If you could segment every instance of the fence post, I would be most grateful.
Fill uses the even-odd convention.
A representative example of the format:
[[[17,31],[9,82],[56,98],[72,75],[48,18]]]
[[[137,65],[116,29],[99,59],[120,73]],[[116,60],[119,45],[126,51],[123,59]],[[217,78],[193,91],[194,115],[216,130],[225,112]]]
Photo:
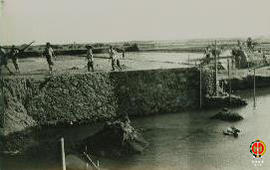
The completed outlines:
[[[0,101],[1,99],[0,103],[1,105],[0,109],[1,108],[0,112],[3,112],[1,113],[0,114],[3,116],[0,116],[1,117],[1,121],[0,119],[2,125],[3,131],[5,134],[4,130],[5,132],[5,104],[4,89],[4,82],[2,74],[1,76],[2,76],[0,84],[1,86],[1,97]]]
[[[202,107],[202,68],[201,64],[199,68],[200,72],[200,110]]]
[[[231,86],[231,76],[230,67],[230,63],[229,59],[227,60],[228,66],[227,70],[228,68],[228,74],[229,88],[229,101],[231,105],[231,91],[232,93]]]
[[[66,170],[66,165],[65,158],[65,154],[64,143],[64,139],[62,136],[61,141],[61,148],[62,162],[62,169],[65,170]]]
[[[254,104],[254,108],[256,108],[256,70],[254,67],[254,71],[253,82],[254,89],[253,90],[253,98]]]

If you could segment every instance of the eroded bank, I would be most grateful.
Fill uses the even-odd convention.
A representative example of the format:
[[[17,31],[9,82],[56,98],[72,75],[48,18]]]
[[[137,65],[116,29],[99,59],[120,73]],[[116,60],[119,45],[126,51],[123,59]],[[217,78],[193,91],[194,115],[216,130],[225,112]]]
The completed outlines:
[[[124,72],[101,72],[82,74],[64,74],[53,76],[40,80],[28,77],[9,77],[3,78],[2,82],[4,93],[4,104],[5,110],[1,120],[5,135],[15,132],[19,132],[32,127],[39,126],[54,126],[60,124],[71,124],[90,123],[112,119],[120,115],[128,114],[134,116],[151,115],[149,114],[180,112],[186,109],[195,109],[199,107],[200,89],[200,72],[195,68],[181,68],[177,69],[155,70],[128,71]]]

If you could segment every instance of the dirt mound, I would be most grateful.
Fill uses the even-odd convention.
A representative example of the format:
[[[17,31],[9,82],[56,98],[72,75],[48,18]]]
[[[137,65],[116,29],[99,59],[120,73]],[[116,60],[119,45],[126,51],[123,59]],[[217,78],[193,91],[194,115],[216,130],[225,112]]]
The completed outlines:
[[[140,133],[131,126],[129,121],[125,121],[121,121],[107,122],[102,130],[91,136],[82,141],[82,143],[79,148],[84,151],[86,147],[91,152],[88,154],[93,154],[106,157],[118,157],[135,154],[143,152],[144,149],[148,146],[148,142],[145,141],[145,140]]]
[[[217,114],[210,118],[213,119],[217,119],[225,121],[239,121],[243,119],[244,118],[240,115],[238,113],[229,111],[227,108],[225,108]]]

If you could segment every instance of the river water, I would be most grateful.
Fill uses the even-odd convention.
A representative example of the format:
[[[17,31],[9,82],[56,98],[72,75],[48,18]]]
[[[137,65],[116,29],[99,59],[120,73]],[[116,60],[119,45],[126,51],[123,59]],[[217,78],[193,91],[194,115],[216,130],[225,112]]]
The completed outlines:
[[[150,145],[143,154],[132,156],[126,158],[113,160],[109,159],[99,158],[102,167],[106,169],[115,170],[129,170],[152,169],[162,170],[165,169],[176,170],[180,169],[193,170],[199,169],[201,170],[230,169],[237,170],[241,169],[245,170],[262,169],[270,169],[270,156],[268,150],[264,156],[262,167],[255,167],[252,162],[252,156],[249,150],[250,143],[257,138],[265,142],[267,148],[270,143],[270,117],[269,113],[270,107],[270,89],[257,89],[257,107],[254,109],[253,105],[252,92],[249,90],[238,93],[249,101],[249,105],[245,107],[234,109],[246,118],[242,121],[234,123],[230,123],[217,120],[212,120],[208,119],[219,110],[197,111],[185,111],[180,113],[170,114],[166,114],[133,119],[133,123],[135,127],[143,129],[146,140],[150,142]],[[40,158],[18,157],[4,157],[0,158],[2,170],[52,170],[61,169],[57,160],[42,157],[42,152]],[[81,127],[65,129],[54,129],[46,132],[54,136],[63,135],[67,144],[73,141],[84,137],[96,131],[98,127],[86,126]],[[232,124],[241,130],[241,132],[238,138],[223,135],[222,131]]]

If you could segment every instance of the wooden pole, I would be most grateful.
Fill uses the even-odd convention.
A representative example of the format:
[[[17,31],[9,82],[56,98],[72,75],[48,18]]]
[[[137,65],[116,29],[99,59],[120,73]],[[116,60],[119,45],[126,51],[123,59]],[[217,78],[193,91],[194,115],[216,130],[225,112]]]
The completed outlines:
[[[99,159],[98,161],[97,159],[97,164],[98,170],[100,169]]]
[[[215,64],[215,95],[218,95],[218,89],[217,74],[217,43],[215,40],[215,50],[214,48],[215,52],[214,50]]]
[[[66,165],[65,158],[65,154],[64,143],[64,139],[62,136],[61,141],[61,147],[62,161],[62,169],[65,170],[66,170]]]
[[[231,83],[230,70],[230,63],[229,59],[227,60],[228,64],[228,74],[229,88],[229,101],[231,104]]]
[[[254,109],[256,106],[256,70],[254,67],[254,71],[253,82],[254,89],[253,90],[253,97],[254,105]]]
[[[1,79],[2,83],[1,81],[1,93],[2,97],[1,95],[1,100],[0,104],[2,105],[2,110],[0,110],[4,113],[1,113],[0,114],[2,114],[2,120],[1,121],[3,129],[5,130],[5,104],[4,89],[4,80],[2,74],[1,76],[2,78]]]
[[[225,83],[221,82],[221,87],[223,93],[224,91],[224,84]]]
[[[86,165],[85,169],[88,170],[89,164],[87,162]]]
[[[202,68],[201,64],[199,68],[200,72],[200,110],[202,107]]]

